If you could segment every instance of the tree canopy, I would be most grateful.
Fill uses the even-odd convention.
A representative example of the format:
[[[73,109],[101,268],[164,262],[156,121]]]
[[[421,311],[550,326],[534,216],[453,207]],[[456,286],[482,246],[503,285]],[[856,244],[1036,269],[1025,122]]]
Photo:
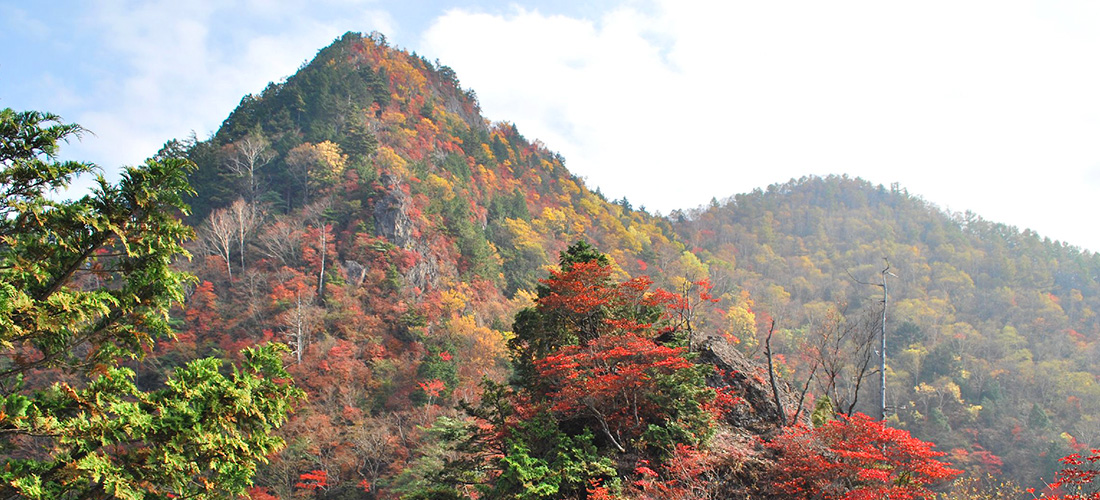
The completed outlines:
[[[299,391],[289,384],[275,345],[244,351],[240,365],[227,368],[221,360],[209,358],[179,366],[153,389],[140,389],[129,361],[143,358],[159,340],[173,339],[168,308],[184,299],[184,286],[193,279],[172,266],[177,259],[189,256],[182,244],[193,232],[178,219],[189,210],[182,198],[191,192],[185,177],[193,165],[185,159],[167,158],[126,169],[117,185],[97,174],[93,192],[75,200],[65,200],[53,191],[66,188],[76,175],[96,172],[92,164],[56,160],[59,142],[78,136],[84,130],[47,113],[0,110],[0,443],[6,466],[0,472],[0,494],[6,497],[47,498],[163,498],[173,495],[200,498],[229,498],[245,491],[258,464],[283,445],[271,432],[283,422]]]

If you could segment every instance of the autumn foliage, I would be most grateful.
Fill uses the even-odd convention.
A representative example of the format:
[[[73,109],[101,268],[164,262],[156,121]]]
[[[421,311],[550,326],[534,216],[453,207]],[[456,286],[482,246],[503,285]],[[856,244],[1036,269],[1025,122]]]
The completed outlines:
[[[327,472],[323,470],[314,470],[300,475],[300,482],[296,483],[296,487],[311,491],[320,489],[323,490],[328,487]]]
[[[704,410],[714,398],[714,391],[705,388],[702,368],[688,361],[683,339],[672,335],[669,311],[684,304],[679,295],[653,288],[649,277],[634,277],[618,283],[610,281],[611,267],[607,258],[582,241],[561,254],[561,270],[553,270],[543,282],[536,307],[525,313],[540,320],[533,324],[518,324],[515,346],[526,347],[525,340],[535,339],[547,342],[538,348],[534,366],[538,378],[527,383],[532,395],[548,402],[551,410],[561,419],[582,419],[593,423],[595,432],[604,436],[614,448],[625,452],[631,442],[649,434],[643,441],[670,451],[678,443],[696,443],[710,432],[712,416]]]
[[[625,440],[637,439],[652,423],[669,421],[677,416],[670,413],[676,407],[666,404],[666,399],[674,395],[661,395],[662,386],[676,385],[676,376],[682,371],[692,369],[693,365],[682,357],[685,348],[671,348],[631,333],[598,338],[584,345],[566,346],[557,353],[537,362],[540,377],[551,382],[552,388],[546,395],[554,411],[563,417],[582,416],[594,419],[608,438],[619,448]]]
[[[631,485],[638,498],[645,500],[685,500],[713,498],[714,464],[715,459],[709,452],[684,444],[678,444],[668,459],[659,464],[652,464],[646,460],[639,462],[635,469],[635,473],[638,477]],[[651,465],[656,466],[657,470],[652,469]]]
[[[1100,472],[1096,467],[1100,462],[1100,450],[1094,448],[1088,456],[1082,456],[1078,452],[1059,459],[1064,467],[1058,472],[1056,480],[1049,486],[1056,492],[1051,495],[1042,497],[1054,500],[1100,500],[1100,486],[1094,483]]]
[[[946,444],[957,467],[1038,478],[1040,466],[1051,472],[1057,448],[1038,466],[1033,447],[1095,413],[1100,389],[1090,372],[1078,371],[1096,345],[1095,267],[1068,265],[1053,275],[1046,259],[1023,258],[1006,248],[974,249],[965,231],[938,219],[908,226],[879,221],[878,213],[922,210],[911,200],[835,178],[798,181],[707,209],[657,217],[588,189],[545,144],[525,139],[514,125],[482,120],[474,93],[461,87],[452,69],[387,45],[383,36],[348,34],[292,77],[244,100],[215,137],[188,150],[198,164],[194,223],[207,237],[192,248],[198,282],[189,296],[176,349],[164,362],[215,352],[232,353],[272,337],[292,345],[289,370],[311,397],[283,433],[291,446],[258,474],[256,483],[273,496],[408,498],[690,498],[716,495],[700,480],[716,477],[715,463],[736,469],[747,456],[780,480],[769,494],[829,498],[927,498],[929,485],[951,475],[939,455],[906,433],[852,416],[816,429],[791,427],[769,444],[720,445],[722,414],[746,407],[743,393],[706,387],[706,379],[743,377],[751,383],[768,384],[761,371],[713,374],[690,352],[701,335],[727,340],[752,363],[761,357],[760,331],[774,319],[777,380],[801,384],[817,368],[809,393],[820,395],[825,370],[805,358],[805,335],[833,304],[867,295],[844,289],[845,270],[888,257],[914,276],[891,297],[890,384],[897,384],[898,418],[912,434]],[[241,151],[252,136],[268,148],[249,177],[225,168],[227,152]],[[1056,391],[1028,416],[1035,397],[1011,393],[1024,385]],[[217,234],[213,222],[237,205],[256,221],[233,220]],[[1010,315],[978,320],[974,307]],[[997,266],[1016,269],[1017,281],[998,277]],[[1030,293],[1018,280],[1043,284],[1043,294]],[[1074,363],[1053,362],[1062,350],[1079,357]],[[325,488],[307,477],[323,471]],[[917,231],[921,239],[902,240],[904,231]],[[980,253],[1005,260],[990,264]]]
[[[779,454],[773,470],[775,492],[785,498],[811,498],[852,500],[865,499],[924,499],[934,497],[928,486],[952,479],[961,473],[939,460],[945,453],[933,450],[933,445],[915,438],[906,431],[890,427],[863,414],[859,413],[829,421],[819,428],[811,428],[801,424],[788,428],[765,446]]]
[[[670,333],[665,306],[673,295],[653,288],[648,277],[613,281],[611,260],[586,243],[579,241],[561,254],[560,267],[542,280],[534,305],[516,314],[515,337],[508,343],[517,369],[511,387],[485,381],[480,405],[466,405],[475,422],[461,448],[469,453],[450,473],[477,483],[485,498],[611,498],[623,483],[620,471],[629,469],[639,457],[661,470],[671,460],[683,459],[685,450],[705,445],[715,425],[712,403],[716,394],[703,382],[707,369],[690,361],[682,339]],[[472,478],[469,471],[484,470]]]

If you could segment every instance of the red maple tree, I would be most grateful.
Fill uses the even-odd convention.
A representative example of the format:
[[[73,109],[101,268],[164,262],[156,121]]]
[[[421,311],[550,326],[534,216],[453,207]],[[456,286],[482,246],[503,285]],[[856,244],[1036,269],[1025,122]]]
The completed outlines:
[[[653,464],[646,460],[640,461],[634,471],[640,477],[631,484],[640,500],[688,500],[713,498],[713,483],[711,475],[713,471],[713,457],[707,451],[683,444],[678,444],[669,458],[660,464]]]
[[[832,420],[818,429],[799,425],[787,428],[766,446],[778,453],[778,459],[772,471],[775,481],[773,487],[776,493],[785,498],[811,498],[847,500],[874,499],[923,499],[935,496],[928,486],[957,477],[962,471],[950,468],[949,464],[937,459],[946,453],[933,450],[933,444],[912,437],[907,431],[890,427],[861,413]]]
[[[1089,456],[1083,457],[1078,453],[1074,453],[1059,460],[1065,467],[1059,471],[1055,482],[1050,485],[1057,493],[1052,496],[1043,496],[1055,500],[1100,500],[1100,492],[1093,482],[1100,474],[1100,470],[1095,469],[1095,464],[1100,463],[1100,449],[1092,449]]]
[[[321,490],[325,490],[329,487],[328,482],[327,471],[323,470],[313,470],[311,471],[300,475],[300,481],[295,485],[296,487],[312,491],[320,489]]]
[[[557,353],[537,361],[536,367],[541,378],[550,383],[551,390],[546,394],[555,412],[567,418],[580,416],[593,419],[600,429],[616,448],[624,451],[627,442],[639,436],[650,424],[661,423],[673,418],[672,409],[660,403],[659,394],[675,384],[662,383],[695,366],[683,357],[684,348],[667,347],[633,333],[600,337],[582,345],[571,345],[561,348]]]

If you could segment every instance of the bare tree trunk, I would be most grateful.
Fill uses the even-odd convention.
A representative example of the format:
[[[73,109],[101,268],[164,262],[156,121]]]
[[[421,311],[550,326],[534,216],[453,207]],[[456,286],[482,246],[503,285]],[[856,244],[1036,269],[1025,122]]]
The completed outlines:
[[[225,260],[229,281],[232,283],[231,252],[234,247],[234,241],[237,231],[236,222],[228,210],[223,208],[214,211],[210,216],[206,225],[200,231],[200,238],[208,250],[220,256]]]
[[[320,270],[318,278],[318,301],[322,303],[324,302],[324,279],[327,249],[327,235],[326,230],[327,228],[323,221],[321,221],[320,228],[321,232],[320,245],[321,255]]]
[[[881,408],[880,419],[885,421],[887,416],[886,373],[886,360],[887,356],[886,349],[887,345],[886,340],[886,327],[888,300],[887,275],[896,276],[889,272],[890,266],[887,260],[885,267],[881,273],[881,285],[883,292],[881,327],[881,344],[880,348],[881,352],[880,378],[881,388]]]
[[[255,204],[246,201],[242,198],[238,198],[228,209],[236,230],[236,235],[240,265],[240,271],[245,271],[245,245],[251,234],[260,223],[260,216],[259,211]]]
[[[295,351],[297,364],[301,364],[302,358],[302,352],[304,348],[304,322],[301,299],[301,294],[299,291],[296,295],[296,320]]]
[[[232,172],[245,180],[246,201],[250,203],[256,203],[256,197],[260,187],[256,171],[270,162],[275,156],[274,152],[269,148],[267,140],[260,136],[250,134],[232,144],[232,152],[224,165]]]
[[[796,410],[791,422],[797,423],[803,408],[805,397],[808,393],[808,389],[814,377],[819,366],[819,363],[815,362],[807,379],[800,392]]]
[[[765,355],[767,359],[770,385],[771,384],[773,399],[779,415],[780,426],[787,426],[786,413],[781,401],[777,384],[776,379],[771,348],[771,340],[774,333],[775,320],[773,318],[765,342]]]

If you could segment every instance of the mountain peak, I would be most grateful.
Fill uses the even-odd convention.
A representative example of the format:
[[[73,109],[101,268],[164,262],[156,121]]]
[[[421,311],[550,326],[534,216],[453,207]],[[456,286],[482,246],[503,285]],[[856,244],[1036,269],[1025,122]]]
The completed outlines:
[[[388,45],[383,36],[349,33],[321,51],[292,77],[244,99],[214,137],[185,149],[199,167],[191,180],[199,194],[192,202],[200,238],[192,270],[208,283],[189,306],[188,329],[207,348],[260,341],[262,331],[297,343],[296,374],[319,402],[302,413],[342,447],[354,428],[395,428],[414,433],[401,453],[424,453],[434,417],[459,418],[444,408],[480,394],[482,374],[501,382],[509,374],[508,340],[517,312],[532,305],[562,252],[581,239],[607,254],[611,281],[648,275],[657,287],[682,293],[712,286],[689,321],[728,354],[735,350],[749,362],[727,363],[765,397],[764,345],[770,337],[784,400],[810,411],[816,398],[826,410],[873,412],[878,403],[867,376],[868,343],[883,316],[880,289],[869,285],[887,259],[894,273],[887,312],[888,393],[892,423],[951,451],[950,460],[972,472],[1003,472],[1026,483],[1049,472],[1030,452],[1053,445],[1056,456],[1082,415],[1100,415],[1092,354],[1100,332],[1100,257],[972,216],[945,213],[898,186],[887,187],[844,175],[795,179],[664,218],[603,198],[565,168],[563,158],[538,141],[528,141],[512,123],[490,123],[480,115],[474,91],[462,89],[450,68]],[[754,395],[749,428],[772,429],[766,401]],[[399,491],[401,478],[379,472],[370,481]],[[224,315],[217,334],[197,328],[209,316]],[[819,341],[832,333],[844,334],[830,352]],[[1054,389],[1033,412],[1033,395]],[[1029,428],[1019,415],[1045,415]],[[337,372],[350,378],[334,383],[326,377]],[[304,454],[298,469],[312,471]],[[335,466],[351,474],[351,461]]]

